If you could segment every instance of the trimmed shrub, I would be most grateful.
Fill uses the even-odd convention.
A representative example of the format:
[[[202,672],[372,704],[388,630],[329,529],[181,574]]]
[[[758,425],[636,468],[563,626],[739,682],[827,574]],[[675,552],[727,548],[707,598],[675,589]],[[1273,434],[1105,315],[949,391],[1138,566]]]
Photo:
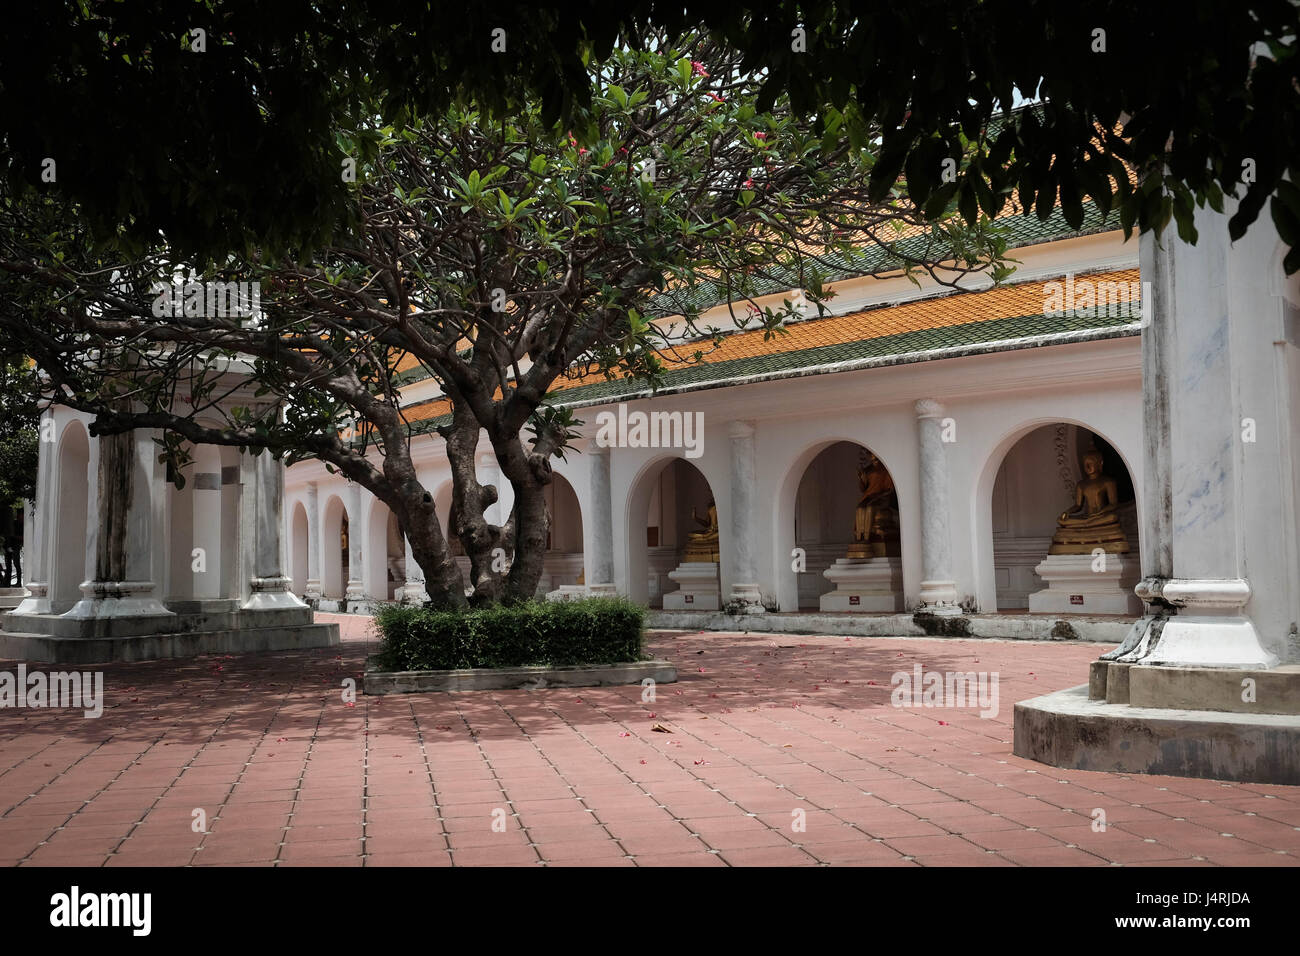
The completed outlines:
[[[382,643],[374,662],[385,671],[434,670],[528,666],[604,665],[642,660],[645,607],[623,597],[601,597],[570,601],[532,601],[459,611],[389,604],[379,609],[373,621]]]

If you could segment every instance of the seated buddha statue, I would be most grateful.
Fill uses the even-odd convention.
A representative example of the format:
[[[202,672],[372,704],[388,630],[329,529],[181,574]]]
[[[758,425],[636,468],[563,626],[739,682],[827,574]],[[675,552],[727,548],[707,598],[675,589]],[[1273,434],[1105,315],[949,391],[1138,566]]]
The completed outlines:
[[[1104,459],[1099,451],[1092,449],[1083,456],[1083,466],[1086,477],[1076,486],[1076,505],[1060,515],[1049,554],[1089,554],[1098,547],[1110,553],[1126,553],[1130,550],[1128,540],[1119,521],[1117,482],[1103,473]]]
[[[868,558],[878,556],[895,556],[899,554],[899,527],[895,487],[887,470],[875,455],[869,453],[866,463],[857,470],[861,496],[855,510],[853,540],[848,551],[849,558]]]
[[[706,530],[689,533],[683,562],[719,562],[719,532],[716,505],[711,499],[707,509],[707,519],[698,515],[696,509],[692,507],[691,518],[703,526]]]

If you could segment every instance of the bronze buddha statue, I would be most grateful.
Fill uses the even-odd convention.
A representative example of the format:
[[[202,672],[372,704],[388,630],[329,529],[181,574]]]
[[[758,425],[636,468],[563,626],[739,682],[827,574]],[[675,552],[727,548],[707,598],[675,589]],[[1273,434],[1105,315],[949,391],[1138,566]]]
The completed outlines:
[[[861,497],[855,509],[853,541],[848,550],[848,558],[865,558],[899,555],[899,522],[895,486],[886,468],[874,454],[868,453],[865,462],[857,468]]]
[[[720,562],[719,547],[719,531],[717,513],[715,502],[710,500],[707,510],[707,518],[700,517],[692,506],[691,518],[704,527],[703,531],[689,533],[683,560],[685,562]]]
[[[1076,487],[1074,507],[1062,513],[1058,519],[1058,527],[1048,554],[1089,554],[1099,547],[1110,553],[1127,553],[1130,549],[1128,539],[1121,526],[1118,511],[1119,504],[1117,481],[1104,473],[1104,458],[1100,451],[1091,448],[1083,457],[1083,466],[1086,477]]]

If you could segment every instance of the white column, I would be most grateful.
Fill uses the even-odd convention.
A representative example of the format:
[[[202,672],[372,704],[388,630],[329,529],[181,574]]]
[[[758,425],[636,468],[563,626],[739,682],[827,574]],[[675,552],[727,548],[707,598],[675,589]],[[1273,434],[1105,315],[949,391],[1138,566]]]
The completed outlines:
[[[1207,209],[1197,211],[1198,243],[1191,247],[1169,234],[1160,242],[1145,234],[1139,245],[1144,304],[1150,296],[1150,321],[1143,334],[1144,440],[1147,508],[1141,535],[1147,576],[1135,590],[1150,606],[1122,646],[1103,658],[1143,664],[1263,668],[1274,666],[1287,651],[1287,630],[1295,621],[1296,515],[1294,468],[1297,414],[1286,362],[1288,305],[1283,301],[1277,234],[1265,215],[1237,245],[1229,242],[1225,216]],[[1270,631],[1266,642],[1256,625],[1265,622]]]
[[[754,436],[755,430],[752,422],[736,420],[730,423],[729,432],[731,447],[731,537],[730,546],[733,574],[729,600],[744,602],[748,613],[764,612],[758,583],[755,524],[758,510]]]
[[[54,459],[57,440],[54,415],[49,409],[42,413],[39,425],[38,470],[35,506],[29,522],[25,523],[23,573],[28,594],[11,613],[20,614],[50,613],[49,588],[53,541],[56,526],[55,503],[52,491],[55,479]]]
[[[193,509],[192,526],[192,547],[201,553],[196,556],[192,574],[193,595],[196,599],[215,600],[226,596],[223,592],[223,568],[226,563],[238,560],[223,537],[224,516],[223,511],[224,500],[219,449],[209,446],[199,446],[195,453],[196,459],[190,501]]]
[[[952,574],[949,487],[946,444],[942,438],[944,407],[932,398],[915,402],[915,410],[918,417],[922,575],[920,586],[920,613],[950,616],[961,614],[960,601]]]
[[[243,606],[249,610],[273,610],[305,607],[304,603],[290,592],[291,578],[285,574],[285,546],[283,528],[284,464],[265,451],[251,459],[253,509],[251,535],[252,575],[249,581],[250,596]]]
[[[321,584],[321,519],[319,501],[319,488],[317,482],[309,482],[307,486],[306,510],[308,526],[307,558],[308,562],[307,577],[305,584],[305,597],[310,601],[319,601],[323,596]]]
[[[588,450],[590,457],[590,507],[588,516],[590,551],[589,562],[585,577],[588,593],[594,595],[615,594],[612,501],[612,491],[610,465],[610,448],[593,444]]]
[[[405,555],[405,578],[401,600],[405,603],[421,604],[429,600],[423,571],[415,560],[409,537],[404,535]]]
[[[140,429],[96,439],[96,481],[88,531],[88,563],[93,572],[81,589],[84,597],[64,616],[69,618],[150,617],[175,617],[162,603],[158,583],[166,553],[162,532],[162,500],[157,492],[164,484],[153,441],[155,431]]]
[[[362,513],[363,505],[362,487],[352,482],[348,489],[349,507],[349,572],[345,590],[345,599],[349,601],[359,601],[365,598],[363,563],[365,559],[363,544],[367,529],[367,523]]]

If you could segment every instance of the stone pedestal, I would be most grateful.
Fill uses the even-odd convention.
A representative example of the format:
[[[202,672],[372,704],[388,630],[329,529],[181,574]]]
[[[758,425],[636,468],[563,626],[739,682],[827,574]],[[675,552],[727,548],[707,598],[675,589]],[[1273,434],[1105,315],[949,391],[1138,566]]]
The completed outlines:
[[[1047,588],[1029,595],[1029,613],[1076,614],[1110,614],[1140,616],[1143,612],[1143,604],[1131,588],[1124,585],[1132,571],[1131,560],[1117,554],[1107,553],[1101,570],[1097,569],[1100,560],[1088,554],[1049,554],[1034,570],[1048,584]]]
[[[691,609],[696,610],[721,610],[719,576],[719,565],[715,562],[685,562],[667,576],[680,585],[679,590],[664,594],[663,607],[667,610]]]
[[[550,601],[561,601],[578,600],[587,597],[587,589],[585,585],[561,585],[558,589],[552,590],[546,593],[546,599]]]
[[[848,557],[839,559],[822,574],[835,585],[835,589],[821,596],[819,608],[823,611],[876,612],[898,612],[903,610],[901,558],[895,557],[862,558]]]

